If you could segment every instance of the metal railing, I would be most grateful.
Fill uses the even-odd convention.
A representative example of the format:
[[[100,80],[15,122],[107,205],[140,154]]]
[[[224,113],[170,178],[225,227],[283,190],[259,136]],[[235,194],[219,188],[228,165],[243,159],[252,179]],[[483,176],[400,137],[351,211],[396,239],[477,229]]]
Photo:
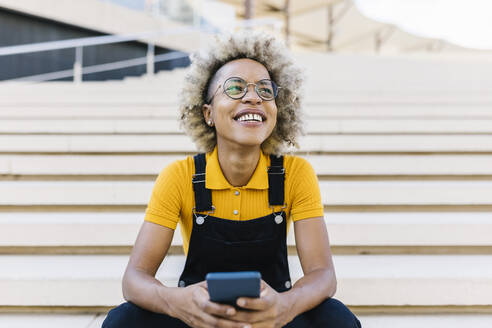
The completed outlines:
[[[82,38],[38,43],[14,46],[0,47],[0,56],[16,55],[21,54],[55,50],[75,48],[74,64],[72,69],[5,80],[0,82],[39,82],[53,80],[62,78],[73,77],[73,82],[81,82],[84,74],[94,73],[118,69],[146,64],[146,71],[148,75],[153,75],[155,63],[180,58],[189,57],[187,53],[176,51],[159,55],[155,55],[155,46],[153,42],[146,40],[167,35],[180,34],[195,32],[213,33],[215,31],[203,27],[185,27],[129,34],[121,35],[112,35]],[[142,40],[147,44],[147,55],[143,57],[109,63],[83,67],[83,48],[87,46],[103,45]],[[253,19],[236,24],[235,27],[249,28],[259,26],[272,25],[274,28],[279,29],[279,21],[274,19]]]
[[[22,82],[27,81],[40,82],[69,77],[74,76],[74,82],[81,82],[83,74],[93,73],[123,68],[145,64],[147,65],[147,74],[152,75],[154,70],[154,63],[179,58],[183,58],[189,55],[182,52],[172,52],[156,56],[154,43],[147,41],[147,55],[144,57],[121,61],[98,65],[83,67],[82,63],[83,59],[83,48],[89,46],[102,45],[141,40],[147,38],[197,31],[197,29],[192,27],[184,27],[180,28],[120,35],[113,35],[72,39],[60,41],[54,41],[15,46],[4,47],[0,48],[0,56],[15,55],[20,54],[63,49],[75,48],[75,55],[73,69],[12,79],[3,82]]]

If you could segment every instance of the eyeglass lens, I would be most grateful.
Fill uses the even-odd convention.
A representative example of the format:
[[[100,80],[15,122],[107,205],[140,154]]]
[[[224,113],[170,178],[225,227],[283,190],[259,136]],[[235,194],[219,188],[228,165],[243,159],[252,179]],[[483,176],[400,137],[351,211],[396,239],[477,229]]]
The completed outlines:
[[[226,80],[224,84],[224,90],[226,94],[230,97],[234,99],[239,99],[243,97],[247,92],[248,84],[244,79],[233,77]],[[255,90],[260,98],[264,100],[270,100],[274,99],[277,95],[277,86],[273,81],[266,79],[258,81],[255,85]]]

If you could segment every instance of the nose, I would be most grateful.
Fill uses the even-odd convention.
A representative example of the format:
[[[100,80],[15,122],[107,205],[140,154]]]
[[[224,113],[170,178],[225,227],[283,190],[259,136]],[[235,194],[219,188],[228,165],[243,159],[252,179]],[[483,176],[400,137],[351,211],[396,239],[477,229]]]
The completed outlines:
[[[242,99],[242,102],[245,103],[258,104],[262,102],[262,100],[258,95],[255,89],[255,85],[253,84],[248,84],[246,93]]]

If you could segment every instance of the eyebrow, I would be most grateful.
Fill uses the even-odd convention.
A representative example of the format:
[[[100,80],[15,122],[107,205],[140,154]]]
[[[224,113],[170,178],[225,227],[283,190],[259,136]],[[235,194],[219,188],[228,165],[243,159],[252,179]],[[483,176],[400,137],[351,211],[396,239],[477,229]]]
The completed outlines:
[[[247,82],[248,83],[257,83],[263,80],[268,80],[272,81],[273,80],[269,77],[265,78],[262,78],[253,82],[250,82],[246,79],[242,77],[233,75],[231,76],[230,76],[224,79],[221,83],[222,84],[227,80],[231,78],[239,78]]]

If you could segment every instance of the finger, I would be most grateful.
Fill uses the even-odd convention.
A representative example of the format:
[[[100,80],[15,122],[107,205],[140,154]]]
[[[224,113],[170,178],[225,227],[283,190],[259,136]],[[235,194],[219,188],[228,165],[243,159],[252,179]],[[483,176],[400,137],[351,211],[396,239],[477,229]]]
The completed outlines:
[[[252,325],[248,323],[242,322],[231,321],[226,319],[218,319],[213,327],[226,328],[252,328]]]
[[[242,308],[252,310],[259,310],[257,311],[265,310],[269,309],[273,304],[273,300],[270,293],[266,292],[264,297],[258,298],[250,298],[242,297],[237,300],[237,305]]]
[[[193,293],[193,295],[192,300],[196,307],[200,308],[204,313],[204,309],[209,301],[209,296],[207,291],[202,288],[197,288]]]
[[[251,326],[243,322],[238,322],[238,320],[229,320],[220,317],[225,313],[225,316],[229,317],[228,313],[234,314],[237,312],[235,308],[231,306],[215,303],[210,301],[208,291],[202,288],[195,288],[192,299],[193,303],[192,310],[193,315],[190,319],[191,326],[196,327],[202,327],[206,328],[211,327],[240,328],[246,327],[251,328]],[[211,314],[207,311],[213,312]]]
[[[204,287],[207,291],[208,289],[208,285],[206,281],[204,281],[206,280],[202,281],[196,284],[199,285],[197,286]]]
[[[214,317],[214,316],[206,313],[202,313],[200,320],[201,322],[203,327],[218,328],[252,328],[250,324],[243,322],[239,322],[230,320],[223,318]]]
[[[258,323],[268,321],[272,319],[273,315],[271,310],[261,311],[251,311],[237,310],[236,314],[229,319],[231,319],[235,321],[253,323]],[[255,328],[258,326],[254,325]]]
[[[267,284],[265,288],[261,293],[259,298],[252,298],[242,297],[237,300],[237,305],[243,308],[254,310],[265,310],[273,306],[275,302],[276,298],[276,292],[270,287]]]
[[[236,314],[237,311],[234,307],[213,302],[209,301],[208,301],[201,303],[201,307],[204,312],[221,317],[227,318],[232,316]]]
[[[255,323],[253,327],[256,328],[266,328],[275,327],[274,322],[270,321],[267,321]]]
[[[196,305],[203,311],[207,313],[223,317],[228,317],[233,315],[237,312],[234,307],[213,302],[210,302],[208,292],[203,289],[198,289],[194,294],[193,300]]]
[[[197,305],[205,312],[222,317],[228,317],[232,316],[236,313],[236,309],[232,306],[218,303],[210,301],[210,297],[207,290],[201,289],[202,292],[198,293],[195,298]]]
[[[205,301],[208,301],[209,299],[209,295],[207,290],[201,287],[200,287],[193,289],[193,301],[199,305],[200,304]]]

